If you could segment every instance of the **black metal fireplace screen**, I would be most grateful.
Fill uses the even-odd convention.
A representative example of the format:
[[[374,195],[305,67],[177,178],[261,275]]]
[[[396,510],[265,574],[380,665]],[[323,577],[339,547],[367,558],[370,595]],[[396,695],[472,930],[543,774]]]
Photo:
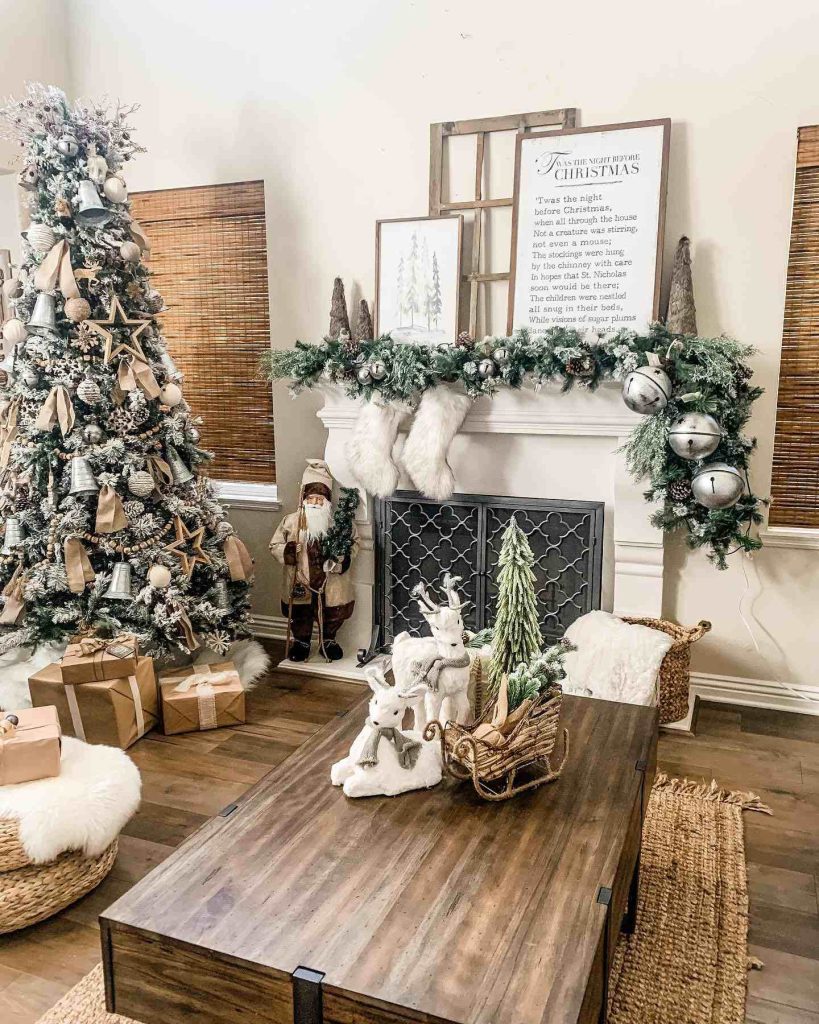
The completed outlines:
[[[411,492],[398,492],[391,498],[374,502],[375,565],[373,654],[386,648],[400,631],[420,632],[423,621],[410,592],[420,580],[434,586],[445,571],[461,577],[460,594],[471,603],[464,617],[468,629],[477,630],[492,624],[496,597],[495,575],[503,533],[513,513],[533,548],[539,616],[544,637],[556,641],[580,615],[600,607],[604,503],[460,494],[441,504]]]

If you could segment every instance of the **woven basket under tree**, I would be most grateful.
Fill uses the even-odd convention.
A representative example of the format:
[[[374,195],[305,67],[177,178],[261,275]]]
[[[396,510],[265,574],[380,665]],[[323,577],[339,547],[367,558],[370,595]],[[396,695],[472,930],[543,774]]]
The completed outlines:
[[[674,642],[665,655],[660,668],[658,702],[660,724],[666,724],[678,721],[687,715],[689,703],[690,675],[690,646],[712,629],[710,621],[702,620],[694,627],[686,627],[668,620],[646,617],[631,617],[623,616],[622,621],[631,624],[642,625],[662,631],[672,637]]]

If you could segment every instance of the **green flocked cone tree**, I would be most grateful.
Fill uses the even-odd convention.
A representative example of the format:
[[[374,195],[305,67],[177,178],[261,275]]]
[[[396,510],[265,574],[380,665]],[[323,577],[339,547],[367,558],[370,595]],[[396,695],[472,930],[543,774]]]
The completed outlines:
[[[489,677],[490,690],[496,691],[504,674],[509,674],[521,664],[528,664],[541,650],[543,642],[538,619],[533,566],[534,556],[526,536],[513,514],[504,532],[499,560],[499,570],[497,578],[498,592],[495,621],[493,626],[492,643],[493,651]]]
[[[142,261],[148,242],[130,213],[122,168],[140,149],[126,120],[134,108],[70,105],[59,89],[33,84],[24,99],[9,103],[0,113],[4,134],[21,144],[24,165],[19,178],[31,219],[19,272],[3,285],[12,316],[3,325],[4,358],[0,378],[0,519],[5,530],[0,565],[3,608],[0,617],[0,651],[66,639],[80,632],[134,632],[146,654],[161,655],[176,649],[192,650],[202,642],[221,654],[246,631],[252,562],[201,472],[211,456],[199,447],[199,430],[180,389],[181,375],[168,355],[156,316],[164,308]]]

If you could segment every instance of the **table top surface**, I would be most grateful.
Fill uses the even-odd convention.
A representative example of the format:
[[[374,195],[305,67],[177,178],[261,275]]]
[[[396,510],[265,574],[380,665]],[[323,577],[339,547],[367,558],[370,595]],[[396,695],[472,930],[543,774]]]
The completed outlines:
[[[231,816],[215,818],[101,916],[115,930],[122,927],[205,948],[239,966],[245,961],[288,976],[301,965],[324,973],[323,988],[356,996],[373,1006],[410,1008],[427,1019],[487,1024],[504,1018],[500,1006],[516,1006],[515,1024],[576,1018],[605,921],[606,907],[596,901],[601,886],[612,886],[642,775],[636,764],[649,758],[656,743],[656,709],[565,696],[561,721],[570,732],[570,754],[561,779],[500,804],[480,800],[470,785],[447,778],[435,789],[389,798],[348,799],[328,781],[331,763],[345,755],[364,721],[366,700],[320,733],[247,793]]]

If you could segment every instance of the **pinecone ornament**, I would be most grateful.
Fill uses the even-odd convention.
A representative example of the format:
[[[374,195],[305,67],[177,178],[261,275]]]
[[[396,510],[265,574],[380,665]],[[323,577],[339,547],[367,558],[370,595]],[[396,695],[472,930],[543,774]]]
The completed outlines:
[[[566,361],[565,367],[567,374],[573,377],[578,377],[582,378],[592,376],[594,372],[594,362],[590,356],[585,355],[578,357],[572,357]]]
[[[671,501],[675,503],[684,503],[691,499],[692,492],[690,482],[686,479],[678,479],[670,482],[667,489],[668,496]]]
[[[468,331],[461,331],[458,336],[455,343],[456,347],[468,349],[474,348],[475,342]]]

